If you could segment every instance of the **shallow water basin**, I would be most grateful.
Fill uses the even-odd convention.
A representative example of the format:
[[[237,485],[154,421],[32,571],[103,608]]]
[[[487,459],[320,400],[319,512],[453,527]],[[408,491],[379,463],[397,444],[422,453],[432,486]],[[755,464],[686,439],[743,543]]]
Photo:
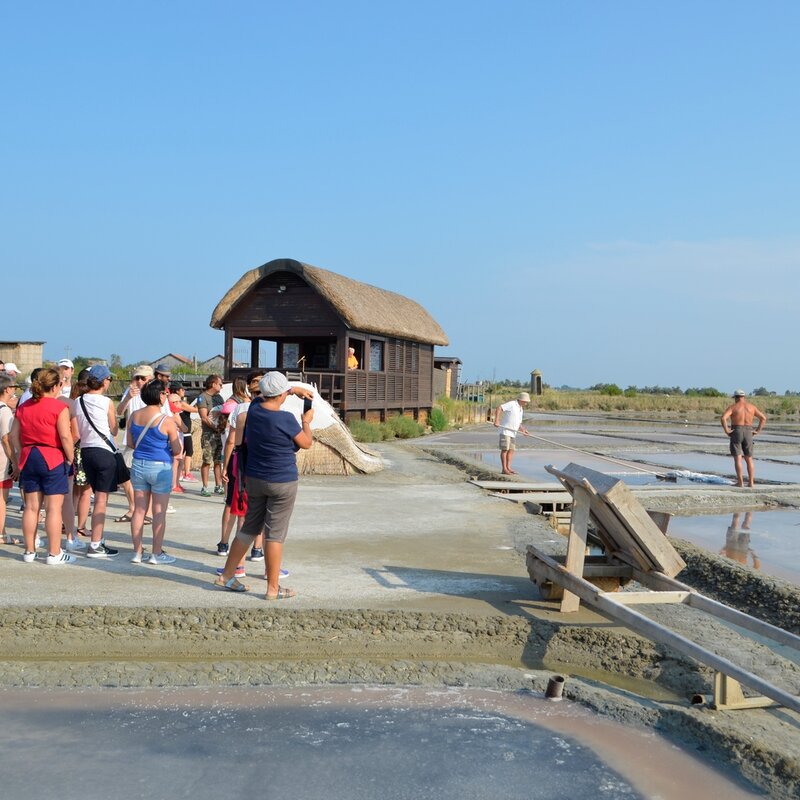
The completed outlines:
[[[0,712],[4,795],[28,798],[34,781],[36,796],[80,800],[167,797],[286,797],[358,800],[369,798],[548,798],[682,798],[694,796],[753,797],[738,785],[648,730],[607,721],[570,702],[552,703],[531,694],[462,689],[327,687],[284,689],[251,687],[165,690],[5,691]],[[87,748],[97,753],[90,759],[83,754]],[[46,756],[47,769],[38,769]]]

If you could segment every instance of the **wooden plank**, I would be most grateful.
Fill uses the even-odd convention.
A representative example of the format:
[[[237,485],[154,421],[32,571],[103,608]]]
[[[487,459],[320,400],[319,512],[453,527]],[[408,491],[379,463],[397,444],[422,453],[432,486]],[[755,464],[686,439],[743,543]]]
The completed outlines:
[[[661,530],[656,525],[643,507],[624,483],[622,481],[603,497],[652,561],[655,569],[673,577],[683,570],[686,564]]]
[[[640,550],[634,539],[628,535],[627,530],[619,522],[614,514],[597,494],[591,484],[587,484],[589,490],[593,495],[591,517],[594,521],[598,538],[602,541],[603,547],[607,553],[618,552],[618,557],[625,562],[636,568],[647,569],[651,568],[651,563],[644,553]],[[572,478],[551,465],[547,465],[545,469],[557,477],[572,492],[576,486],[582,486],[584,481],[576,482]],[[610,534],[613,529],[615,535]]]
[[[656,604],[685,603],[691,594],[691,592],[683,591],[647,591],[645,592],[626,592],[615,594],[615,601],[625,605],[640,604]]]
[[[573,494],[574,500],[568,537],[568,546],[565,564],[565,569],[575,576],[582,576],[586,551],[589,518],[591,505],[591,495],[584,489],[576,487]],[[580,603],[580,597],[565,589],[560,608],[561,612],[573,612],[578,610]]]
[[[504,494],[492,493],[492,496],[499,496],[505,499],[510,499],[516,502],[533,502],[539,505],[548,504],[571,505],[573,501],[573,497],[569,492],[562,491],[552,493],[532,492]]]
[[[493,481],[473,480],[471,479],[466,482],[480,488],[489,490],[522,491],[561,492],[565,491],[562,485],[557,482],[528,482],[506,481]]]
[[[651,511],[647,509],[647,513],[662,533],[666,534],[673,514],[666,512]]]
[[[540,567],[553,583],[560,585],[576,594],[585,602],[605,615],[623,623],[641,635],[666,645],[733,678],[742,684],[786,707],[800,713],[800,699],[701,646],[611,599],[582,578],[573,575],[544,553],[529,545],[527,550],[541,563]]]
[[[691,592],[687,604],[692,608],[712,615],[776,642],[800,650],[800,636],[732,608],[699,593],[679,581],[659,573],[643,573],[633,570],[633,578],[651,589],[668,591],[673,590]]]
[[[642,553],[646,559],[644,566],[649,562],[652,568],[671,576],[675,575],[685,567],[685,563],[630,490],[623,482],[577,464],[571,463],[560,472],[573,485],[586,480],[620,523],[615,526],[609,516],[602,512],[608,532],[614,539],[621,535],[620,528],[624,528],[627,533],[626,539],[635,541],[637,547],[636,554]],[[593,512],[597,515],[597,511],[593,506]]]

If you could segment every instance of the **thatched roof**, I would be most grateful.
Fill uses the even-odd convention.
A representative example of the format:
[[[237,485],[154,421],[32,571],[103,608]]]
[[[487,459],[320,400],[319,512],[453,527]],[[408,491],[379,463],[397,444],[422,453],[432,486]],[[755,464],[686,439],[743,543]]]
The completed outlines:
[[[211,318],[211,328],[224,329],[225,320],[241,299],[262,279],[275,272],[290,272],[298,275],[328,301],[350,329],[438,345],[448,345],[449,341],[441,328],[421,305],[401,295],[359,282],[326,270],[290,259],[278,259],[246,272],[225,295],[216,307]]]

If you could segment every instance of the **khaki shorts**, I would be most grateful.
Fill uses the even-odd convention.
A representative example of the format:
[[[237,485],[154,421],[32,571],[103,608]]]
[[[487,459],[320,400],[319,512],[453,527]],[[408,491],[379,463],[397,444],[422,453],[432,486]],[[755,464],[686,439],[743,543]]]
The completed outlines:
[[[499,446],[501,451],[516,451],[516,437],[509,436],[502,433],[499,438]]]
[[[298,480],[282,483],[268,482],[252,476],[246,476],[247,510],[244,522],[237,536],[249,544],[252,538],[257,536],[263,532],[265,542],[284,542],[286,537],[296,497],[298,485]]]
[[[202,457],[202,465],[209,465],[222,462],[222,446],[221,435],[217,432],[209,430],[203,430],[201,435]]]

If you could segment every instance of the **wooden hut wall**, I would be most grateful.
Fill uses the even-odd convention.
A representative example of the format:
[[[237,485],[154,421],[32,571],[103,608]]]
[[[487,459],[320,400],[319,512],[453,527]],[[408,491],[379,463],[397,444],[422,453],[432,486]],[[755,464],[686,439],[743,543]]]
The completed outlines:
[[[231,312],[225,326],[226,332],[237,338],[246,338],[260,335],[264,338],[283,338],[317,336],[337,336],[343,327],[341,321],[328,302],[298,276],[292,273],[279,272],[268,276],[245,295]],[[280,291],[280,287],[285,287],[284,291]]]
[[[385,362],[383,371],[360,370],[348,373],[347,390],[347,409],[383,409],[400,412],[421,407],[431,407],[433,400],[433,346],[396,339],[385,339]]]

